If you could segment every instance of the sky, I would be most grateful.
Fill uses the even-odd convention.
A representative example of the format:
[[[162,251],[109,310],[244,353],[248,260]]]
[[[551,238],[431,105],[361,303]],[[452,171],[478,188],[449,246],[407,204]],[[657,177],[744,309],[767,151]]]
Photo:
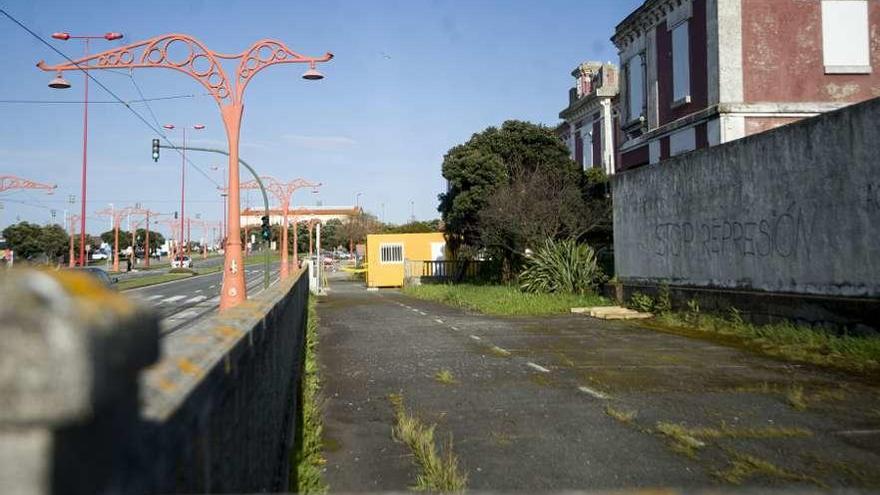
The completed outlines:
[[[165,1],[140,2],[0,0],[0,7],[73,59],[84,54],[81,40],[60,41],[49,38],[56,30],[97,36],[112,30],[125,34],[121,41],[92,41],[93,53],[167,33],[187,33],[217,52],[239,53],[261,38],[276,38],[301,54],[317,56],[331,50],[336,58],[318,68],[327,76],[321,81],[301,80],[302,64],[270,66],[254,77],[245,94],[240,153],[261,174],[287,181],[300,178],[324,184],[316,195],[306,189],[295,192],[292,205],[360,206],[390,223],[438,217],[436,196],[446,188],[440,171],[445,151],[485,128],[512,118],[555,126],[574,81],[569,72],[583,60],[619,62],[611,38],[615,25],[640,4],[642,0],[479,0]],[[63,58],[0,14],[0,46],[4,47],[0,90],[0,172],[58,186],[51,196],[40,191],[0,192],[0,228],[20,220],[42,223],[63,223],[65,211],[79,212],[82,160],[83,74],[65,73],[73,88],[61,91],[46,87],[53,74],[37,70],[35,62],[60,63]],[[139,204],[154,211],[170,214],[180,209],[181,155],[163,148],[158,164],[150,156],[154,131],[95,84],[90,83],[87,230],[92,234],[109,229],[109,220],[96,216],[96,210]],[[118,72],[92,71],[92,75],[124,100],[166,98],[145,103],[131,102],[131,108],[153,125],[171,123],[178,127],[167,136],[179,145],[182,125],[205,124],[205,130],[187,132],[189,145],[226,148],[226,138],[217,104],[193,78],[172,69],[149,68]],[[186,215],[213,221],[221,219],[222,207],[216,186],[223,185],[224,157],[190,151],[186,177]],[[242,206],[259,206],[257,192],[242,192]]]

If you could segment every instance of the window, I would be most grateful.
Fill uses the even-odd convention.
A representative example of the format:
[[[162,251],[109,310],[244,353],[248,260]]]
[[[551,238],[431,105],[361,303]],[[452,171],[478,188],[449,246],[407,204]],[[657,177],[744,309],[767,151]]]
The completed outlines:
[[[645,103],[645,67],[643,59],[643,54],[639,54],[630,58],[626,65],[627,81],[627,98],[628,102],[627,115],[627,120],[630,121],[637,119],[643,114]]]
[[[673,80],[673,105],[677,105],[690,102],[690,69],[689,56],[688,21],[684,21],[672,30],[672,58]]]
[[[399,243],[380,244],[380,263],[403,263],[403,245]]]
[[[593,132],[585,132],[583,140],[584,153],[583,159],[581,165],[584,170],[592,167],[593,159]]]
[[[823,61],[826,73],[871,73],[868,26],[868,2],[864,0],[823,0],[821,6],[823,46]]]

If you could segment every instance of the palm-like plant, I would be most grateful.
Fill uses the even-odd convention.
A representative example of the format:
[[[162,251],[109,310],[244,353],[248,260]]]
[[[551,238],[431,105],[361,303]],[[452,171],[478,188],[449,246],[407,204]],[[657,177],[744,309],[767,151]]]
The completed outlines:
[[[597,284],[601,282],[604,276],[597,263],[595,252],[589,245],[580,243],[572,239],[556,241],[548,238],[543,245],[526,261],[524,270],[520,275],[520,286],[523,291],[537,293],[564,293],[581,294],[588,293],[594,290]]]

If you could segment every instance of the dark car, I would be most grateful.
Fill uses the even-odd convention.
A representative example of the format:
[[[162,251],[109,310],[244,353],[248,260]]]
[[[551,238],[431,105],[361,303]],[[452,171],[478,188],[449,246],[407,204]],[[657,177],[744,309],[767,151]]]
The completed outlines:
[[[115,288],[115,286],[118,282],[118,277],[110,277],[105,270],[97,267],[78,267],[72,269],[81,272],[86,273],[100,281],[104,285],[109,288]]]

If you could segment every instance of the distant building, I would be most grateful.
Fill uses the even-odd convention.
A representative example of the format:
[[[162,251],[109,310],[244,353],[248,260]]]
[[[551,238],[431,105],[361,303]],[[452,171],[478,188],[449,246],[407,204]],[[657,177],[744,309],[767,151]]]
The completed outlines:
[[[302,207],[292,208],[289,210],[288,217],[291,224],[296,220],[302,221],[317,220],[324,224],[331,220],[336,219],[343,221],[349,218],[359,215],[362,210],[357,207],[333,206],[319,207]],[[264,209],[256,208],[247,208],[242,211],[240,219],[240,223],[242,227],[258,227],[261,223],[261,217],[266,214]],[[275,225],[280,225],[283,221],[283,212],[279,209],[270,209],[269,213],[270,217],[270,224]]]
[[[668,157],[736,139],[880,95],[880,53],[880,0],[647,0],[618,25],[612,40],[619,50],[621,70],[621,136],[618,170],[657,162]]]
[[[556,132],[569,148],[571,158],[584,168],[601,167],[609,174],[615,173],[615,140],[619,124],[616,117],[616,100],[618,93],[618,68],[611,63],[587,62],[581,64],[572,71],[572,75],[575,79],[575,86],[569,90],[569,105],[558,114],[565,121],[557,127]]]

